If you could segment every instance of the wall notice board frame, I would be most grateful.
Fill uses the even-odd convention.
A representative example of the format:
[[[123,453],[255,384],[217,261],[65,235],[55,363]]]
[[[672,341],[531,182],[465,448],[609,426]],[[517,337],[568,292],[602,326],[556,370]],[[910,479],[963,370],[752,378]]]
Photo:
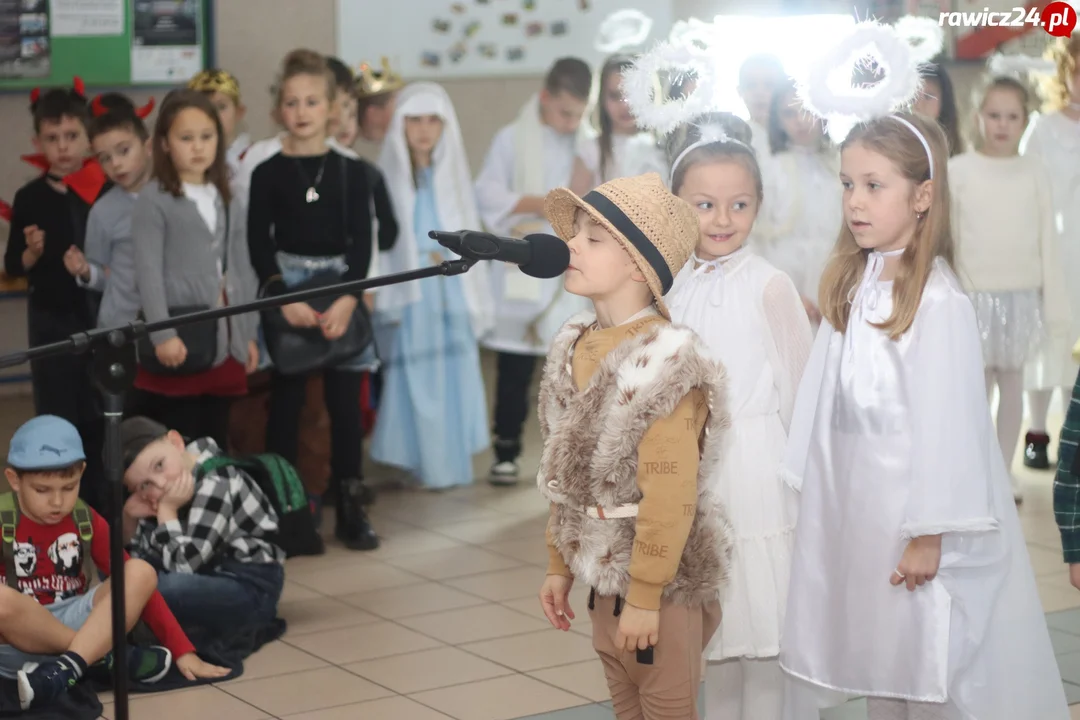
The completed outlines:
[[[0,92],[26,91],[36,87],[69,86],[74,76],[82,78],[88,87],[163,86],[177,84],[213,63],[213,20],[214,0],[0,0]],[[21,44],[23,56],[27,53],[26,44],[36,42],[38,46],[29,51],[44,49],[48,55],[47,71],[24,77],[12,77],[13,71],[9,63],[13,44]],[[162,18],[169,15],[177,17],[178,22],[149,27],[155,17]],[[108,34],[94,34],[93,21],[109,27]],[[27,38],[43,27],[45,33],[39,38]],[[165,61],[170,54],[177,60],[168,67]],[[147,69],[150,60],[159,64],[157,69]],[[136,28],[136,16],[148,22],[141,22]],[[122,12],[122,28],[116,25]],[[17,31],[22,33],[21,39],[11,35]],[[194,45],[183,48],[193,37]]]
[[[337,0],[337,55],[354,67],[364,60],[377,66],[381,57],[388,57],[394,69],[407,79],[542,75],[558,57],[575,56],[597,66],[606,56],[594,48],[594,39],[603,20],[618,9],[639,9],[654,21],[647,45],[667,37],[673,22],[673,0],[404,0],[379,10],[375,4],[356,0]]]

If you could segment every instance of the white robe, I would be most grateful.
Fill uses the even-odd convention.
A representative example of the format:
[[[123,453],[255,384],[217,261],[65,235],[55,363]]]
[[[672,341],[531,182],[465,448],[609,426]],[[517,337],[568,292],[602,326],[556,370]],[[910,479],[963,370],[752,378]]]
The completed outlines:
[[[1029,389],[1051,389],[1055,387],[1071,388],[1077,376],[1078,365],[1071,355],[1071,347],[1080,337],[1080,283],[1076,280],[1080,275],[1080,121],[1072,120],[1060,112],[1034,117],[1022,144],[1022,153],[1037,158],[1050,180],[1054,217],[1059,245],[1058,252],[1067,283],[1071,323],[1069,337],[1063,342],[1051,342],[1047,352],[1055,353],[1058,362],[1049,361],[1036,364],[1026,369],[1025,383]]]
[[[233,177],[238,173],[242,159],[246,151],[251,147],[252,143],[251,136],[247,133],[240,133],[229,146],[226,151],[226,163],[230,171],[230,175]]]
[[[569,185],[580,135],[565,135],[523,116],[534,107],[530,102],[516,122],[501,129],[496,135],[475,182],[475,191],[482,220],[488,231],[499,235],[519,237],[532,233],[554,234],[550,224],[540,216],[513,214],[513,208],[524,195],[543,195],[552,189]],[[562,277],[544,280],[530,278],[509,263],[493,263],[490,274],[496,311],[495,327],[483,340],[483,346],[496,351],[540,356],[546,355],[556,332],[568,318],[588,308],[587,299],[564,292]],[[540,141],[528,150],[519,146],[525,121],[532,125],[525,134],[534,133]],[[537,322],[540,343],[530,342],[527,329],[532,322]],[[530,162],[538,165],[543,172],[523,174],[521,164]]]
[[[757,250],[775,266],[791,278],[800,294],[817,305],[821,276],[838,236],[842,221],[842,188],[838,176],[838,164],[835,153],[821,153],[799,148],[773,155],[764,169],[765,197],[761,214],[754,228],[753,237]]]
[[[586,167],[592,174],[596,185],[621,177],[631,177],[652,172],[658,173],[667,181],[669,174],[669,168],[663,153],[652,133],[643,132],[632,135],[612,135],[612,154],[603,177],[600,176],[600,147],[598,138],[589,138],[578,146],[578,156]]]
[[[1069,712],[1001,452],[997,445],[985,393],[980,339],[973,308],[952,270],[938,258],[928,280],[914,325],[896,342],[868,323],[886,320],[892,310],[892,283],[875,282],[869,269],[854,300],[848,331],[842,334],[823,322],[800,386],[785,461],[785,477],[802,492],[781,661],[787,673],[819,687],[843,693],[955,704],[964,720],[1068,720]],[[910,537],[944,534],[938,577],[914,592],[889,584]],[[788,703],[787,720],[818,719],[817,709]]]
[[[723,502],[734,524],[735,544],[728,584],[722,599],[724,618],[705,655],[712,662],[734,657],[770,658],[777,656],[786,603],[796,521],[794,491],[782,481],[779,471],[795,396],[812,341],[810,325],[798,295],[789,279],[766,261],[745,249],[698,267],[694,258],[679,272],[666,299],[674,322],[686,325],[703,337],[712,359],[720,361],[729,373],[728,409],[732,417],[726,440],[729,450],[709,480],[710,487]]]

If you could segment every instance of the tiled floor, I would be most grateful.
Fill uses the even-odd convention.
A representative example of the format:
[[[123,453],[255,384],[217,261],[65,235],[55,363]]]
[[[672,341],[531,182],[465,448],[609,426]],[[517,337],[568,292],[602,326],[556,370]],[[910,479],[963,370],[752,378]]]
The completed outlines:
[[[199,717],[247,720],[278,718],[317,720],[505,720],[528,717],[556,720],[599,720],[612,717],[602,673],[592,652],[583,589],[575,589],[572,606],[580,615],[569,634],[550,630],[535,599],[547,557],[542,541],[546,507],[528,480],[517,489],[496,489],[483,484],[443,493],[383,492],[373,510],[373,520],[385,544],[373,554],[351,553],[332,543],[326,556],[290,560],[281,613],[289,622],[288,634],[250,659],[243,678],[216,686],[134,698],[131,716],[137,720],[188,720]],[[1080,592],[1069,585],[1052,514],[1050,474],[1019,470],[1027,495],[1021,514],[1070,701],[1080,703]],[[0,401],[0,449],[29,411],[28,402],[6,398]],[[866,711],[858,703],[824,716],[830,720],[863,720]],[[529,428],[526,469],[539,458],[536,423]],[[485,469],[489,458],[478,458],[477,471]],[[1080,720],[1080,704],[1072,715]]]

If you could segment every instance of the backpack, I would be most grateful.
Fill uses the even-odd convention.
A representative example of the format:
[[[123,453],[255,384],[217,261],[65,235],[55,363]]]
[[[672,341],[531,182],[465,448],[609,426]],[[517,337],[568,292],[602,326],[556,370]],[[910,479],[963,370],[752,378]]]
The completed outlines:
[[[215,471],[227,467],[232,467],[248,475],[265,494],[278,517],[278,531],[276,535],[267,539],[282,548],[288,557],[303,555],[319,555],[325,552],[323,541],[316,529],[315,521],[305,488],[294,466],[279,455],[267,453],[237,457],[216,455],[201,463],[199,468],[201,472]]]
[[[19,591],[14,544],[20,513],[14,491],[0,494],[0,540],[2,540],[2,549],[6,586]],[[90,553],[93,531],[91,512],[87,504],[80,497],[76,503],[71,515],[81,542],[82,559],[84,563],[91,557]]]

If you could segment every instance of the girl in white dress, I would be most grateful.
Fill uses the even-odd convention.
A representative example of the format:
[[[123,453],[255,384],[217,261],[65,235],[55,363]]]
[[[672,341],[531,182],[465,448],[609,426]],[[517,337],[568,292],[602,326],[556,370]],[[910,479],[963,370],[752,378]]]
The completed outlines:
[[[761,226],[755,237],[761,244],[761,253],[792,279],[803,300],[807,313],[815,325],[819,322],[818,297],[821,274],[834,244],[840,221],[840,187],[835,180],[838,167],[837,153],[826,138],[820,121],[801,108],[793,82],[787,81],[774,93],[770,109],[768,133],[772,154],[769,171],[765,175],[767,201],[764,206]]]
[[[1071,332],[1067,342],[1049,350],[1044,361],[1030,366],[1024,380],[1029,393],[1031,424],[1024,460],[1029,467],[1046,469],[1050,467],[1047,455],[1047,417],[1054,390],[1060,386],[1062,403],[1067,406],[1072,384],[1077,375],[1078,365],[1070,356],[1071,345],[1080,337],[1080,249],[1080,32],[1067,37],[1055,39],[1046,55],[1055,62],[1056,70],[1043,87],[1046,102],[1045,112],[1034,120],[1020,152],[1036,159],[1043,167],[1050,180],[1059,253],[1067,283],[1071,321]]]
[[[1018,155],[1018,145],[1028,119],[1028,91],[1022,83],[1010,76],[994,77],[987,86],[978,109],[979,148],[951,158],[948,164],[951,189],[952,225],[956,243],[960,277],[971,294],[980,330],[988,396],[997,388],[999,395],[996,428],[1006,467],[1011,469],[1023,417],[1023,382],[1025,365],[1037,359],[1047,337],[1054,338],[1053,347],[1065,346],[1069,338],[1068,302],[1053,223],[1051,191],[1042,167],[1031,158]],[[1023,498],[1014,477],[1014,497],[1018,502]]]
[[[653,134],[641,131],[625,99],[622,88],[622,72],[633,64],[633,57],[626,55],[612,55],[604,64],[599,75],[596,108],[598,131],[596,137],[586,137],[579,143],[570,188],[580,195],[612,179],[655,172],[667,177],[667,164]]]
[[[673,160],[672,191],[699,210],[701,236],[694,256],[678,275],[668,299],[673,321],[686,324],[701,335],[713,355],[729,371],[730,448],[711,483],[729,511],[736,536],[728,592],[723,599],[724,620],[707,653],[706,710],[707,720],[781,720],[785,682],[777,660],[785,607],[795,525],[793,492],[781,479],[779,469],[795,394],[812,341],[810,325],[792,280],[744,246],[762,202],[762,183],[747,124],[731,114],[715,113],[677,130],[669,140],[669,155]]]
[[[889,83],[897,94],[880,98],[841,144],[844,225],[822,283],[822,324],[799,389],[784,463],[786,476],[802,488],[781,663],[799,684],[866,697],[871,720],[1067,720],[1069,712],[1002,457],[997,445],[985,393],[979,332],[972,304],[953,271],[945,133],[932,120],[916,114],[880,114],[880,109],[911,102],[905,91],[916,83]],[[867,37],[887,38],[889,72],[918,71],[909,49],[886,27],[865,23],[835,53],[866,48]],[[828,89],[807,88],[808,105],[823,114],[849,108]],[[818,720],[817,708],[789,705],[789,719]]]

